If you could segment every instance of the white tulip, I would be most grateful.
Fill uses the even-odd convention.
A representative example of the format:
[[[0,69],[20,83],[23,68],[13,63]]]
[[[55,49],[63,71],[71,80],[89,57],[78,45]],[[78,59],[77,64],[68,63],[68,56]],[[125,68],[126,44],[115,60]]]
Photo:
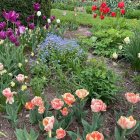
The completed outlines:
[[[115,51],[112,56],[115,60],[116,59],[118,58],[118,55]]]
[[[126,37],[124,40],[125,43],[128,44],[130,43],[130,41],[129,37]]]
[[[123,46],[121,44],[119,47],[119,50],[122,50]]]
[[[37,14],[38,17],[41,16],[41,11],[38,11]]]
[[[60,19],[58,19],[55,21],[59,24],[60,23]]]
[[[138,53],[138,58],[140,58],[140,53]]]
[[[51,20],[49,19],[46,21],[49,23],[51,23]]]

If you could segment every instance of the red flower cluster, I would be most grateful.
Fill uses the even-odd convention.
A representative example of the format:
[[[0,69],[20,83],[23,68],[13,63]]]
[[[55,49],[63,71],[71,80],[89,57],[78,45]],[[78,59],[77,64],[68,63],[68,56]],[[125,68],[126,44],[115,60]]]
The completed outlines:
[[[111,12],[110,6],[109,8],[106,2],[102,2],[99,8],[95,5],[92,6],[93,16],[93,18],[96,18],[97,16],[98,15],[94,12],[99,9],[100,13],[100,19],[103,20],[104,19],[106,15],[110,14],[112,18],[113,17],[116,17],[117,13],[116,15],[116,12]],[[123,15],[125,14],[125,8],[124,10],[125,5],[126,4],[122,1],[118,3],[118,8],[120,8],[120,12],[122,16]]]

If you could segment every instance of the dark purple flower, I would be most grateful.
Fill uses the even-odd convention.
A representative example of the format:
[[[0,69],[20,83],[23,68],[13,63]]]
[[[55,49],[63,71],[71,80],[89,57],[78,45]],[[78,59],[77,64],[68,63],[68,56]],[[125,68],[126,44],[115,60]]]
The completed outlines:
[[[6,26],[6,22],[0,22],[0,30],[3,30]]]
[[[7,20],[13,22],[17,22],[15,21],[19,18],[19,14],[14,11],[10,11],[8,12],[4,11],[3,13],[3,17]]]
[[[42,19],[45,20],[47,19],[46,16],[43,16]]]
[[[17,42],[17,38],[13,33],[9,38],[9,39],[12,43],[16,43]]]
[[[46,27],[47,30],[49,28],[49,24],[47,22]]]
[[[18,19],[15,23],[17,27],[21,25],[21,21],[19,20]]]
[[[18,41],[16,41],[15,43],[15,47],[16,45],[17,47],[20,46],[20,42]]]
[[[29,29],[34,30],[35,26],[34,23],[31,23],[27,26],[29,26]]]
[[[15,32],[10,28],[8,28],[6,32],[7,37],[9,37]]]
[[[42,6],[38,3],[34,3],[33,6],[33,7],[35,11],[39,11],[41,7]]]
[[[55,20],[55,16],[51,16],[50,18],[52,22],[53,21]]]
[[[26,22],[29,22],[34,19],[34,15],[29,15],[31,16],[28,16],[26,20],[28,21]]]
[[[0,39],[5,40],[6,38],[6,32],[4,31],[0,31]]]

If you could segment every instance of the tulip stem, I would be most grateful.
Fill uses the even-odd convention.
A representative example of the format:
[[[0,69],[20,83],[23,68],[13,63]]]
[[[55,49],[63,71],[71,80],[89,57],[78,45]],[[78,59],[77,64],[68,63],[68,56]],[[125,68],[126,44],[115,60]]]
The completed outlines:
[[[125,140],[126,129],[122,131],[122,133],[121,140]]]
[[[52,136],[52,135],[51,131],[48,132],[49,138],[53,137]]]

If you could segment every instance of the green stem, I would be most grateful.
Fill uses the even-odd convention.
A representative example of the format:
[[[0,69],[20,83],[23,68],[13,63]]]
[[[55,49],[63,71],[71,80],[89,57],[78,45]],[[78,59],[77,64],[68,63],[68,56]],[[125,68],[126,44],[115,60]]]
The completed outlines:
[[[124,129],[122,133],[121,140],[125,140],[126,129]]]

